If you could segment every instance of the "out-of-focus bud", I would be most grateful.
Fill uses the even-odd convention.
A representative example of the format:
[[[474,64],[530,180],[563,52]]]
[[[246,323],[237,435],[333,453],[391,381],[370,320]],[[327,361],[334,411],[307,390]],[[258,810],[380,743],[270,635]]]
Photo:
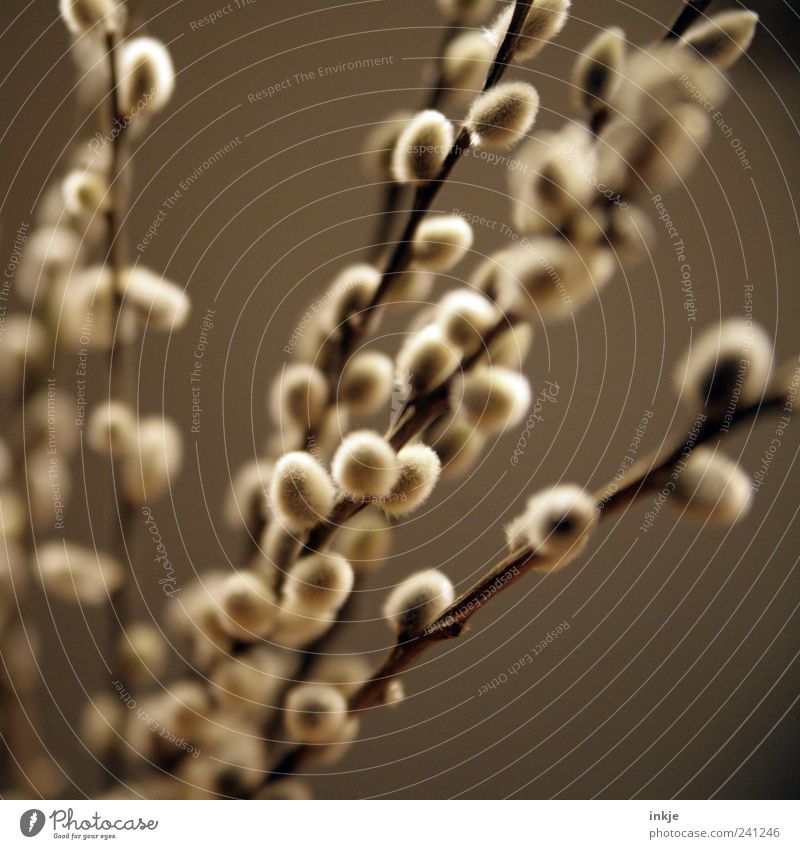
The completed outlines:
[[[686,514],[701,521],[711,521],[723,524],[732,524],[746,515],[752,502],[752,486],[749,478],[736,463],[724,455],[704,446],[700,446],[692,451],[679,473],[674,494],[680,505],[684,506]]]
[[[472,245],[473,237],[471,226],[462,218],[454,215],[440,215],[427,218],[418,226],[412,242],[412,259],[416,266],[427,270],[443,272],[451,269],[461,260]]]
[[[123,458],[124,463],[122,477],[125,494],[133,503],[140,504],[157,499],[169,490],[170,486],[179,473],[182,465],[182,439],[176,424],[157,415],[142,420],[138,428],[136,443],[132,451]]]
[[[619,87],[624,69],[625,55],[625,34],[619,27],[609,27],[598,34],[587,46],[576,62],[572,77],[574,89],[574,98],[578,107],[592,114],[605,110]]]
[[[687,30],[682,38],[689,45],[701,56],[719,68],[727,69],[734,65],[748,49],[753,39],[759,18],[757,13],[743,9],[736,9],[722,12],[694,25]]]

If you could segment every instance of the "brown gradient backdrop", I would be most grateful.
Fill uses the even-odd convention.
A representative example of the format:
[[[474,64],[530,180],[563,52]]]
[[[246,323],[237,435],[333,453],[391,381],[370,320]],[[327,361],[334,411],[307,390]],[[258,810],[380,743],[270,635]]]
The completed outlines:
[[[604,526],[587,554],[560,575],[529,581],[494,602],[464,639],[438,652],[405,679],[409,697],[400,707],[365,716],[362,740],[333,771],[314,780],[317,794],[326,797],[548,797],[795,796],[798,788],[798,489],[795,470],[800,434],[792,421],[749,518],[729,532],[678,521],[664,510],[649,533],[639,531],[646,503]],[[441,38],[442,22],[432,0],[279,3],[257,0],[196,32],[189,23],[223,6],[221,0],[135,1],[130,4],[152,33],[170,44],[179,76],[174,102],[137,144],[130,235],[135,246],[163,203],[201,163],[237,136],[242,143],[202,175],[168,214],[142,260],[188,286],[194,309],[187,327],[171,339],[148,335],[138,377],[141,409],[176,416],[186,437],[186,469],[171,497],[151,506],[183,586],[195,571],[236,563],[244,541],[225,527],[219,515],[231,471],[260,451],[268,431],[265,396],[297,318],[343,264],[366,256],[381,192],[363,170],[364,130],[395,109],[423,103],[427,61]],[[470,478],[440,486],[431,504],[396,534],[396,555],[361,597],[357,611],[365,619],[338,648],[383,654],[390,636],[377,614],[386,587],[415,567],[438,565],[462,585],[501,551],[503,526],[530,489],[563,479],[596,486],[613,476],[645,411],[655,411],[643,444],[650,449],[684,419],[675,404],[669,370],[694,333],[724,315],[743,314],[746,280],[754,283],[754,315],[773,333],[782,359],[798,351],[798,222],[792,194],[800,181],[797,129],[799,19],[788,2],[752,1],[764,18],[752,52],[734,71],[731,98],[721,107],[753,166],[746,171],[720,132],[688,184],[665,197],[691,263],[697,321],[687,321],[678,265],[651,208],[661,241],[651,259],[616,281],[572,322],[539,327],[528,369],[537,393],[547,378],[562,387],[516,468],[509,463],[517,433],[500,439]],[[2,236],[5,255],[77,125],[67,37],[50,0],[4,2],[0,62],[3,77]],[[106,618],[39,601],[49,687],[42,696],[43,740],[67,766],[77,795],[94,792],[97,771],[68,728],[83,693],[108,682],[97,652],[105,651]],[[658,38],[677,3],[575,0],[573,21],[533,65],[509,75],[535,83],[542,95],[539,129],[556,127],[570,112],[567,80],[575,54],[601,25],[620,24],[634,43]],[[509,223],[508,171],[468,157],[436,203]],[[252,104],[247,95],[318,66],[383,55],[393,62],[371,70],[346,71],[292,87]],[[201,431],[191,435],[190,373],[202,315],[212,305],[217,312],[203,368]],[[774,419],[726,439],[726,447],[753,473],[774,435]],[[139,523],[137,572],[144,615],[164,606],[149,540]],[[111,538],[112,507],[96,482],[100,461],[86,458],[90,519],[99,540]],[[480,687],[502,673],[564,619],[571,627],[507,684],[478,697]],[[500,232],[477,227],[473,254],[438,291],[457,283],[486,254],[506,244]],[[67,529],[77,535],[87,528],[82,486],[75,494]],[[385,349],[396,346],[403,321],[390,318],[383,326]],[[95,390],[103,391],[98,360]]]

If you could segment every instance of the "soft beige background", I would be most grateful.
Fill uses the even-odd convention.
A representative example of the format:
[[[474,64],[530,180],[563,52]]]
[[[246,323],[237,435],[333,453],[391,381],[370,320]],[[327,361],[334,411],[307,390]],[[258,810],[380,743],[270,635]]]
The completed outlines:
[[[605,526],[587,555],[557,577],[530,580],[492,605],[465,639],[432,656],[406,680],[409,697],[400,707],[367,716],[360,741],[344,761],[315,782],[319,796],[469,797],[796,796],[798,747],[797,480],[798,425],[793,421],[749,518],[731,531],[699,528],[665,512],[647,534],[640,532],[645,503]],[[134,246],[178,184],[220,148],[238,137],[242,143],[203,174],[169,213],[142,259],[188,287],[195,309],[186,329],[169,341],[148,336],[140,369],[141,409],[175,415],[186,433],[186,470],[174,493],[152,507],[183,585],[194,572],[236,561],[244,541],[226,529],[219,514],[231,471],[259,450],[268,431],[265,396],[297,318],[343,264],[365,256],[381,194],[363,170],[363,133],[392,110],[423,103],[426,65],[440,41],[442,23],[432,0],[279,3],[254,0],[201,30],[190,24],[223,3],[134,1],[131,5],[153,34],[170,43],[179,75],[174,102],[136,149],[130,232]],[[752,1],[764,18],[751,55],[734,70],[732,95],[722,108],[753,168],[745,171],[720,133],[689,184],[665,198],[692,263],[697,319],[687,322],[678,268],[664,237],[651,261],[622,276],[574,321],[540,328],[528,368],[537,392],[547,378],[562,386],[517,468],[508,463],[517,435],[502,438],[470,479],[440,487],[429,507],[396,535],[397,554],[362,597],[358,614],[374,619],[387,586],[412,569],[436,564],[464,583],[502,550],[502,526],[529,489],[563,479],[597,486],[613,475],[645,410],[655,411],[644,442],[650,448],[682,420],[671,391],[670,367],[697,329],[743,309],[745,281],[754,283],[754,315],[775,335],[780,358],[798,351],[797,217],[792,194],[798,185],[798,17],[787,2]],[[4,2],[0,57],[2,88],[2,232],[4,256],[77,124],[66,35],[49,0]],[[78,794],[91,791],[94,769],[69,730],[83,683],[102,687],[103,616],[82,620],[66,607],[39,602],[49,676],[42,702],[44,741],[67,764]],[[536,84],[543,98],[539,128],[555,127],[569,114],[567,77],[576,52],[600,25],[619,24],[635,42],[659,37],[678,3],[575,0],[573,22],[533,66],[509,74]],[[472,158],[460,164],[436,204],[510,221],[506,171]],[[202,315],[211,305],[217,311],[203,370],[201,432],[191,435],[190,373]],[[309,80],[251,104],[248,95],[302,72],[366,57],[391,57],[391,64]],[[753,473],[773,436],[773,421],[727,439],[726,446]],[[478,698],[480,687],[502,673],[565,619],[571,627],[507,684]],[[141,524],[138,573],[143,597],[154,612],[164,603]],[[390,638],[381,622],[354,627],[342,649],[382,653]],[[111,509],[91,484],[101,465],[87,460],[91,518],[99,537],[110,536]],[[477,228],[474,255],[453,273],[465,278],[480,256],[504,245],[500,233]],[[67,527],[76,534],[87,524],[81,491]],[[396,344],[402,321],[386,322],[386,348]]]

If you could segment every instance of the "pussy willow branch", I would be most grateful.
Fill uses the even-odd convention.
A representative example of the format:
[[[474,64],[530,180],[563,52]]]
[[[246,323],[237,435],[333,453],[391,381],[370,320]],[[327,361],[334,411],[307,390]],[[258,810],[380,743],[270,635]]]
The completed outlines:
[[[389,240],[395,215],[404,195],[403,186],[393,180],[388,180],[383,187],[383,199],[373,238],[373,243],[370,247],[369,254],[372,260],[379,258]],[[445,25],[439,47],[436,51],[432,71],[433,84],[428,93],[423,109],[433,110],[438,109],[446,93],[445,82],[444,55],[448,45],[459,29],[457,22],[452,20]]]
[[[548,559],[529,547],[508,554],[492,567],[431,624],[418,635],[402,637],[390,651],[379,668],[350,698],[347,708],[351,714],[382,704],[389,683],[414,665],[418,658],[441,642],[459,637],[472,617],[502,591],[518,582],[537,567],[545,564]],[[687,438],[681,435],[671,440],[667,448],[651,455],[629,469],[618,483],[612,482],[595,493],[601,521],[642,496],[660,488],[678,461],[699,446],[721,435],[724,427],[731,428],[758,415],[783,409],[787,401],[785,391],[768,393],[761,402],[736,409],[731,418],[706,419],[696,433]],[[287,753],[271,772],[268,781],[273,781],[297,772],[315,748],[310,746],[298,746]]]
[[[419,225],[428,212],[458,160],[469,150],[472,144],[470,133],[463,127],[447,155],[436,177],[431,181],[423,184],[417,188],[409,218],[383,270],[380,282],[370,302],[359,316],[353,316],[342,324],[341,339],[337,360],[328,376],[332,386],[337,384],[339,375],[357,346],[367,333],[371,316],[385,298],[396,276],[406,271],[411,263],[413,238]],[[493,61],[482,90],[486,91],[494,87],[501,79],[514,54],[521,26],[531,8],[531,0],[516,0],[510,23]],[[315,434],[310,431],[305,438],[306,449],[314,444]]]
[[[111,339],[108,365],[109,393],[135,410],[132,376],[132,364],[128,341],[121,335],[126,331],[121,320],[124,298],[123,280],[127,263],[127,246],[123,222],[128,200],[124,173],[127,163],[127,117],[123,114],[120,95],[117,57],[119,41],[118,33],[112,31],[105,37],[110,76],[109,104],[111,149],[108,179],[109,203],[106,212],[108,249],[107,260],[110,266],[112,297],[110,316]],[[116,550],[125,578],[120,588],[111,595],[112,619],[111,637],[114,642],[112,652],[117,674],[121,674],[121,644],[129,617],[130,576],[127,566],[133,561],[128,547],[134,511],[132,504],[116,482],[120,471],[112,455],[111,470],[113,494],[112,503],[117,514]],[[117,770],[113,768],[108,770],[112,778]]]

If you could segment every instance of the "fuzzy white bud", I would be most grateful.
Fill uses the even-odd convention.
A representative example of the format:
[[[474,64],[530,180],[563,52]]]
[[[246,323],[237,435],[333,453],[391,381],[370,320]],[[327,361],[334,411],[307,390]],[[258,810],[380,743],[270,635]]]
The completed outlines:
[[[437,0],[437,4],[443,15],[450,21],[464,23],[479,23],[487,18],[493,7],[495,0]]]
[[[62,188],[66,210],[72,215],[81,219],[87,219],[107,209],[109,202],[107,185],[100,175],[91,171],[82,171],[76,170],[69,173],[64,179]]]
[[[225,578],[220,588],[220,599],[219,622],[223,630],[234,639],[253,641],[268,634],[278,617],[278,609],[275,597],[264,581],[255,573],[242,571]]]
[[[687,514],[699,520],[730,524],[744,517],[749,510],[753,497],[751,481],[736,463],[724,455],[704,446],[700,446],[692,451],[678,477],[675,496],[684,507]]]
[[[433,271],[448,271],[460,261],[472,245],[473,235],[470,225],[461,217],[452,215],[440,215],[429,217],[422,221],[417,229],[412,242],[412,258],[417,267]]]
[[[290,690],[285,701],[283,713],[286,730],[296,743],[326,743],[337,742],[342,729],[347,721],[347,703],[343,694],[334,686],[310,683],[297,686]]]
[[[147,622],[138,622],[125,627],[125,632],[118,639],[118,654],[127,680],[136,683],[148,683],[159,679],[166,669],[167,659],[167,644],[164,637],[155,626]]]
[[[35,230],[31,235],[22,253],[17,271],[17,290],[27,303],[41,302],[81,259],[83,248],[80,238],[73,232],[63,227],[46,227]]]
[[[446,339],[455,347],[471,353],[482,346],[487,333],[499,320],[500,312],[495,305],[480,293],[465,288],[450,293],[443,298],[439,307],[438,322],[442,328]]]
[[[378,498],[388,494],[398,479],[399,471],[397,456],[395,452],[383,436],[373,431],[364,430],[354,432],[346,436],[334,456],[332,467],[333,478],[349,496],[358,497]]]
[[[392,170],[395,181],[402,183],[420,183],[432,180],[438,175],[442,164],[453,145],[454,133],[452,124],[437,110],[423,110],[411,120],[398,139],[392,159]]]
[[[327,517],[333,507],[335,496],[335,488],[324,467],[308,452],[292,452],[283,456],[276,464],[270,488],[270,505],[288,528],[295,531],[299,531],[310,528]]]
[[[169,331],[181,328],[185,323],[190,311],[190,302],[186,292],[177,285],[143,266],[135,266],[128,270],[123,281],[125,303],[136,312],[142,323],[155,329]]]
[[[734,65],[748,49],[753,39],[759,19],[758,14],[750,10],[736,9],[719,13],[690,27],[683,36],[683,40],[703,57],[718,68],[727,69]]]
[[[118,458],[130,452],[135,445],[137,437],[135,416],[130,407],[122,401],[107,401],[99,404],[93,410],[89,417],[87,429],[87,441],[91,449],[102,455]]]
[[[574,87],[574,98],[579,109],[594,113],[606,109],[621,83],[625,60],[625,34],[619,27],[609,27],[598,34],[587,46],[576,62],[572,77],[572,83]]]
[[[171,57],[165,45],[152,37],[137,37],[126,41],[121,45],[119,53],[120,101],[122,110],[129,116],[146,113],[151,114],[162,110],[168,102],[174,89],[175,81],[175,73]]]
[[[348,699],[368,679],[371,671],[370,665],[361,655],[329,655],[322,657],[314,666],[311,679],[314,683],[328,684],[337,687]]]
[[[516,324],[508,327],[492,341],[489,347],[489,354],[488,358],[491,365],[507,367],[512,369],[521,370],[531,346],[533,338],[533,327],[529,324]]]
[[[378,505],[383,512],[392,517],[402,517],[408,515],[422,505],[430,495],[438,480],[441,472],[441,463],[435,451],[422,443],[414,443],[404,447],[397,454],[400,470],[399,477],[392,490],[387,496],[379,500]]]
[[[693,410],[708,409],[713,416],[729,413],[738,404],[747,405],[755,403],[761,398],[769,383],[772,357],[772,344],[768,335],[761,327],[743,319],[731,318],[703,332],[691,347],[683,364],[675,369],[674,382],[682,401]]]
[[[282,604],[277,624],[270,636],[271,641],[279,645],[292,649],[303,648],[318,639],[329,631],[336,620],[336,610],[327,610],[316,612],[310,611],[300,605],[287,603]]]
[[[392,391],[394,368],[391,359],[382,353],[367,351],[356,355],[346,364],[338,389],[338,401],[354,413],[363,414],[374,413],[386,403]]]
[[[124,584],[124,573],[118,562],[108,555],[58,540],[38,547],[34,556],[34,568],[38,568],[38,574],[45,590],[70,603],[97,605],[107,601],[112,594]]]
[[[397,364],[400,378],[416,393],[426,392],[438,385],[455,370],[460,360],[460,352],[449,343],[438,325],[429,325],[407,340],[398,355]]]
[[[369,305],[381,279],[381,274],[378,269],[371,265],[364,263],[357,263],[344,269],[336,276],[330,290],[331,306],[331,322],[334,330],[354,316],[360,316],[363,310]]]
[[[507,252],[504,260],[507,273],[498,279],[498,305],[506,312],[513,312],[526,317],[540,313],[545,319],[565,319],[594,298],[597,292],[608,280],[613,269],[590,264],[594,255],[591,251],[580,253],[564,239],[555,237],[538,237],[525,246]]]
[[[258,645],[248,648],[235,657],[225,658],[215,668],[211,678],[215,698],[225,707],[242,714],[263,715],[264,711],[276,707],[288,679],[295,675],[295,666],[289,654],[265,645]]]
[[[315,367],[300,362],[286,367],[277,379],[273,388],[271,403],[272,414],[277,423],[281,424],[286,421],[303,429],[313,427],[318,424],[326,408],[329,394],[328,384],[323,374]]]
[[[529,499],[524,513],[514,519],[506,528],[507,541],[510,550],[515,551],[523,547],[530,547],[538,554],[543,555],[546,560],[539,568],[549,570],[562,567],[579,553],[598,521],[599,511],[590,493],[575,485],[559,485],[536,494]]]
[[[547,43],[560,33],[567,20],[571,0],[534,0],[526,18],[520,29],[520,35],[515,52],[515,60],[528,60],[535,57]],[[509,4],[498,16],[486,35],[495,46],[499,46],[507,32],[514,10],[514,4]]]
[[[375,510],[368,508],[361,511],[340,529],[337,546],[356,571],[380,567],[391,552],[392,536],[391,531],[385,518]]]
[[[118,32],[125,20],[125,7],[114,0],[59,0],[59,9],[63,20],[70,31],[76,34],[80,34],[88,31],[99,23],[106,32]]]
[[[24,395],[23,377],[36,373],[45,362],[48,348],[48,338],[46,330],[38,319],[18,314],[9,314],[5,319],[0,336],[0,394],[20,397]]]
[[[393,589],[386,601],[382,612],[398,635],[415,635],[435,621],[453,602],[455,595],[453,585],[445,575],[437,570],[425,570],[413,574]]]
[[[130,453],[124,457],[123,482],[126,495],[136,504],[141,504],[158,498],[166,492],[179,473],[182,466],[182,438],[176,425],[172,421],[156,416],[145,418],[140,422],[136,436],[136,443]]]
[[[425,434],[425,439],[436,451],[442,465],[442,477],[451,478],[464,474],[473,468],[483,454],[487,436],[471,422],[457,415],[433,425]]]
[[[525,416],[531,401],[531,391],[529,381],[518,372],[502,367],[479,367],[455,380],[452,389],[452,405],[466,418],[480,428],[492,432],[499,432],[519,424]]]
[[[354,581],[354,574],[350,563],[341,555],[333,553],[317,553],[300,559],[291,567],[286,576],[283,590],[285,598],[290,606],[293,604],[311,612],[334,610],[339,609],[347,599],[352,589]]]
[[[405,110],[391,114],[382,122],[374,126],[367,135],[365,150],[367,169],[371,175],[381,180],[393,181],[392,162],[398,139],[413,116],[410,111]]]
[[[485,80],[495,52],[493,47],[482,32],[467,30],[455,36],[446,46],[442,60],[443,81],[446,87],[457,92],[470,95],[482,89]]]
[[[466,125],[470,132],[473,142],[479,146],[491,150],[505,150],[520,142],[533,125],[539,106],[539,95],[535,88],[527,83],[517,82],[502,83],[479,95],[471,105],[467,118]]]
[[[88,701],[83,709],[80,724],[80,735],[82,743],[97,757],[103,757],[121,741],[121,731],[123,724],[123,708],[121,700],[116,695],[109,693],[103,693],[94,696]]]

